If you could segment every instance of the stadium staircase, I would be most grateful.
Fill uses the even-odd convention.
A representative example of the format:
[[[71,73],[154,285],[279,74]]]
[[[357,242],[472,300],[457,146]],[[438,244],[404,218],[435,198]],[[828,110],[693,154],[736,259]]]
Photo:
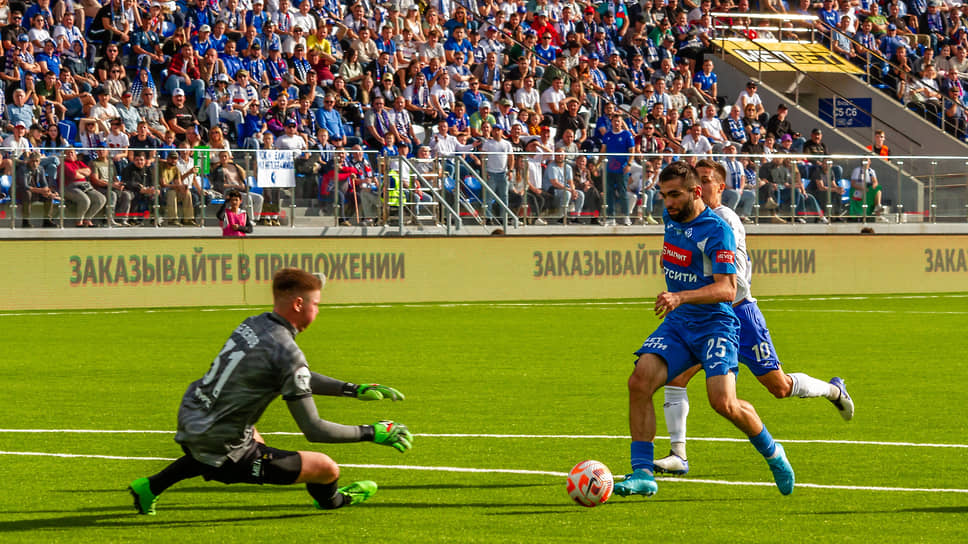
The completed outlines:
[[[885,205],[902,202],[902,221],[920,221],[948,216],[963,219],[968,202],[964,185],[965,162],[939,159],[943,157],[968,157],[968,144],[944,132],[940,126],[907,108],[894,97],[894,93],[869,75],[870,67],[887,62],[877,51],[869,51],[870,58],[875,59],[862,70],[824,47],[825,54],[818,54],[816,46],[823,43],[823,37],[812,31],[799,35],[797,42],[754,39],[745,27],[718,26],[717,51],[720,61],[716,66],[720,90],[738,92],[749,79],[760,81],[759,91],[767,113],[772,115],[781,103],[789,106],[788,121],[806,138],[814,127],[823,128],[823,141],[832,155],[863,155],[872,141],[875,130],[884,130],[892,156],[919,157],[886,162],[876,161],[872,164],[883,187]],[[778,30],[776,16],[749,14],[763,31]],[[857,160],[840,162],[846,178],[858,164]],[[847,116],[869,119],[867,126],[852,126]],[[778,52],[796,50],[795,44],[804,45],[800,52],[784,54]],[[936,207],[928,206],[932,199],[938,203]],[[828,111],[841,113],[832,118]]]

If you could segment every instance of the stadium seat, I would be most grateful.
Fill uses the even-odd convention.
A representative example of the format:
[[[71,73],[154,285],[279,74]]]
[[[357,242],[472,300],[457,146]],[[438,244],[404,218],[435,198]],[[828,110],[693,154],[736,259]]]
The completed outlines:
[[[204,176],[202,179],[202,186],[203,190],[208,191],[212,188],[210,180],[208,176]],[[224,197],[222,198],[213,198],[206,203],[214,205],[221,205],[225,203]]]
[[[71,120],[63,120],[58,122],[58,127],[62,137],[66,139],[71,145],[75,145],[79,144],[77,137],[78,131],[77,124]]]
[[[12,185],[11,183],[11,179],[9,175],[0,176],[0,193],[8,195],[0,199],[0,205],[9,203],[12,201],[11,192]]]

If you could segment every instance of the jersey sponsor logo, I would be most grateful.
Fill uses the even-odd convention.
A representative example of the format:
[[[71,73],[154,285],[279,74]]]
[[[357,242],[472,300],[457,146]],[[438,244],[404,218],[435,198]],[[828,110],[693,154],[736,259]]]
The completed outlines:
[[[735,264],[735,256],[734,252],[727,250],[718,250],[715,255],[715,262],[720,263]]]
[[[667,268],[663,268],[664,276],[670,280],[687,283],[693,283],[698,281],[698,276],[692,273],[672,270]]]
[[[678,265],[678,266],[687,267],[691,264],[692,256],[691,252],[682,249],[666,241],[663,246],[663,261]]]

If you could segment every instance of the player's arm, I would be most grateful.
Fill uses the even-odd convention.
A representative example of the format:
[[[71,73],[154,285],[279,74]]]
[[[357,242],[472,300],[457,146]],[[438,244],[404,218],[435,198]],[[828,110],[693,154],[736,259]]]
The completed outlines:
[[[723,302],[732,303],[734,299],[736,290],[736,279],[735,274],[713,274],[713,283],[694,290],[689,290],[677,292],[663,292],[658,295],[654,306],[656,315],[662,318],[683,304],[713,304]]]
[[[396,401],[405,399],[404,395],[394,388],[379,384],[365,384],[359,385],[349,382],[345,382],[314,372],[310,372],[310,385],[313,395],[338,396],[354,397],[360,400],[377,400],[388,399]]]
[[[287,405],[298,426],[308,441],[316,443],[341,443],[371,441],[376,443],[393,447],[402,453],[410,449],[413,437],[405,425],[400,424],[390,421],[382,421],[369,425],[344,425],[324,420],[320,418],[315,404],[311,396],[304,396],[299,398],[288,400]]]

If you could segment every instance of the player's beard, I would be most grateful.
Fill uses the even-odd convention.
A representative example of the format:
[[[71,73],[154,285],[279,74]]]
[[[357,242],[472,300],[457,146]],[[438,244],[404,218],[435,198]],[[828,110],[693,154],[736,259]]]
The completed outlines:
[[[691,198],[681,207],[674,213],[670,212],[670,216],[675,222],[683,223],[691,219],[694,213],[696,205],[696,200]]]

